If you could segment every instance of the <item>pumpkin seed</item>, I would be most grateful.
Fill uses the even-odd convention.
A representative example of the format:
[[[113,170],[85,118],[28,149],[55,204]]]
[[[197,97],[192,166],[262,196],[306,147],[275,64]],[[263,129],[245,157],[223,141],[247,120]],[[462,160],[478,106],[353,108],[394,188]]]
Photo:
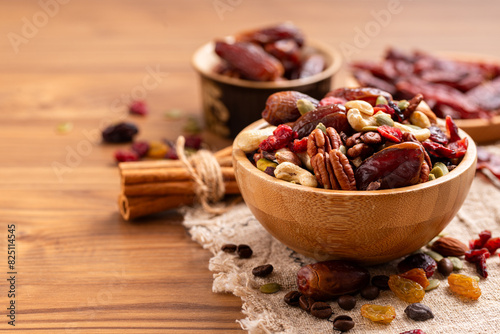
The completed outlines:
[[[397,105],[400,110],[404,110],[409,106],[409,102],[406,100],[400,100]]]
[[[384,96],[380,95],[381,96],[378,96],[376,100],[376,104],[374,105],[388,105],[388,101],[387,100]]]
[[[480,281],[480,280],[479,276],[474,276],[476,275],[470,277],[472,278],[478,282]]]
[[[316,127],[316,129],[320,129],[322,132],[326,134],[326,127],[323,123],[319,123]]]
[[[314,110],[316,108],[312,102],[306,99],[299,99],[296,103],[296,105],[301,115],[303,115],[310,111]]]
[[[431,250],[430,250],[423,252],[433,258],[436,262],[438,262],[443,259],[443,256],[436,252]]]
[[[270,294],[278,292],[281,288],[280,284],[276,283],[268,283],[260,286],[260,291],[263,293]]]
[[[428,181],[431,181],[436,179],[436,176],[435,175],[430,173],[428,179]]]
[[[461,270],[463,267],[463,262],[457,257],[453,257],[451,256],[447,258],[452,262],[454,271],[458,271]]]
[[[377,126],[373,126],[369,125],[371,126],[366,126],[361,129],[362,132],[373,131],[377,131],[378,126],[377,128]]]
[[[383,113],[379,113],[374,116],[376,120],[377,124],[382,125],[394,126],[394,122],[390,116],[390,115]]]
[[[437,279],[430,279],[429,281],[429,285],[423,290],[428,291],[435,289],[440,285],[440,281]]]
[[[444,172],[443,171],[440,167],[436,166],[435,168],[434,166],[430,172],[430,174],[432,174],[437,178],[444,176]]]
[[[439,167],[443,171],[443,175],[445,175],[449,173],[449,171],[447,167],[444,163],[440,162],[436,162],[434,165],[434,167]]]

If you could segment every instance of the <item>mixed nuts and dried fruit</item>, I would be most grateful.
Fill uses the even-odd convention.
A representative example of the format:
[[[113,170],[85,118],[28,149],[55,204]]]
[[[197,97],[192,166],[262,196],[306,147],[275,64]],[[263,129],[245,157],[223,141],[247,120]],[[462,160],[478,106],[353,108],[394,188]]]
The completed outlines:
[[[404,312],[407,317],[415,321],[426,321],[435,317],[430,307],[422,303],[426,293],[438,287],[440,282],[445,279],[451,292],[462,299],[477,300],[481,295],[478,277],[455,273],[463,268],[461,257],[465,257],[465,261],[472,262],[469,254],[481,249],[481,257],[489,258],[499,247],[499,238],[492,238],[490,230],[480,232],[478,239],[471,240],[468,247],[457,239],[447,236],[438,236],[427,245],[428,250],[421,250],[405,257],[397,265],[398,274],[371,276],[367,269],[353,262],[338,260],[333,260],[318,262],[301,267],[296,276],[297,290],[287,291],[283,298],[284,303],[292,307],[297,307],[319,319],[326,319],[332,323],[334,330],[345,332],[353,328],[356,324],[350,315],[335,315],[333,306],[330,302],[335,300],[340,309],[347,311],[355,309],[359,298],[366,301],[359,309],[361,316],[376,323],[389,324],[397,317],[396,307],[389,305],[380,305],[374,302],[383,290],[391,290],[395,297],[409,303]],[[271,281],[274,267],[270,263],[253,268],[252,274],[260,280],[268,280],[258,288],[261,292],[267,294],[277,293],[282,290],[282,285]],[[222,252],[235,252],[238,246],[231,244],[226,244],[221,247]],[[421,329],[411,329],[400,334],[426,334]],[[443,277],[432,278],[436,269]]]
[[[429,54],[421,51],[407,52],[393,48],[389,48],[381,62],[365,61],[359,61],[352,64],[353,75],[361,85],[379,88],[391,93],[396,99],[408,99],[418,93],[424,94],[427,102],[438,116],[442,118],[450,116],[456,119],[489,118],[500,113],[500,65],[483,61],[460,61]]]
[[[215,52],[221,59],[221,63],[216,66],[215,72],[226,76],[255,81],[275,81],[290,80],[309,77],[323,71],[326,66],[326,62],[322,54],[305,47],[305,41],[303,33],[292,23],[284,23],[276,25],[239,33],[234,36],[234,40],[215,40]]]
[[[255,166],[266,173],[279,179],[312,187],[339,190],[372,190],[398,188],[425,182],[441,177],[456,167],[466,153],[468,145],[467,137],[461,138],[457,127],[450,116],[446,117],[444,126],[438,125],[437,118],[425,102],[421,93],[408,100],[396,100],[387,92],[378,89],[365,88],[340,88],[332,91],[319,101],[296,91],[282,91],[269,96],[262,116],[272,126],[262,129],[244,131],[238,137],[237,146],[248,154]]]

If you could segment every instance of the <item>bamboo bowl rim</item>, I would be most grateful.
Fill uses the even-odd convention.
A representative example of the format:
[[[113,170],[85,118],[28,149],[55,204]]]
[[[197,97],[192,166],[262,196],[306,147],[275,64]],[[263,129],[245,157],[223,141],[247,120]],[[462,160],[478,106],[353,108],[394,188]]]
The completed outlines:
[[[215,42],[211,41],[203,45],[196,50],[193,55],[191,61],[192,66],[198,73],[215,81],[221,82],[230,85],[255,89],[281,89],[285,90],[316,83],[330,78],[339,71],[342,65],[343,61],[342,55],[335,49],[322,42],[314,40],[308,40],[303,47],[313,49],[320,52],[326,59],[328,66],[322,72],[305,78],[290,80],[266,82],[253,81],[230,77],[214,72],[213,67],[220,62],[220,58],[214,53]],[[234,37],[230,36],[223,38],[228,41],[233,41]]]
[[[254,176],[270,182],[275,182],[277,186],[283,187],[291,190],[323,194],[326,196],[345,196],[349,197],[356,196],[392,196],[426,189],[432,187],[436,187],[442,184],[450,181],[462,174],[466,172],[475,165],[477,158],[477,147],[473,139],[464,131],[459,128],[459,133],[462,138],[467,136],[468,142],[468,146],[466,154],[456,168],[451,171],[447,174],[434,180],[410,186],[398,188],[378,190],[334,190],[330,189],[314,188],[301,185],[274,178],[258,169],[251,163],[244,152],[237,147],[238,134],[233,144],[233,159],[239,164],[248,172]],[[241,131],[242,132],[251,129],[260,129],[270,125],[265,120],[261,119],[251,124]]]

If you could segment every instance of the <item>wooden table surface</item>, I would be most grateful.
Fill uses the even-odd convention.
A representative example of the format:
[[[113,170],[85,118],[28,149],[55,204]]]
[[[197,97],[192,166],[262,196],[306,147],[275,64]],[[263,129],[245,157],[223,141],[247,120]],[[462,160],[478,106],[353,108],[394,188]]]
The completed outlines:
[[[430,51],[472,52],[500,57],[500,46],[498,42],[500,2],[496,1],[264,1],[260,0],[154,1],[41,0],[37,1],[3,1],[0,7],[0,231],[1,261],[0,330],[45,333],[155,333],[238,332],[240,327],[236,320],[244,318],[238,297],[211,293],[212,275],[207,268],[210,254],[190,239],[182,225],[182,215],[174,210],[132,223],[122,221],[115,203],[119,192],[119,176],[111,155],[118,146],[100,144],[98,135],[103,126],[124,117],[140,126],[140,139],[177,138],[189,116],[202,121],[198,78],[190,66],[190,57],[198,46],[214,38],[249,28],[289,20],[301,27],[306,35],[342,49],[350,59],[379,57],[388,45],[410,49],[416,47]],[[6,309],[11,299],[7,295],[7,233],[10,224],[15,224],[16,243],[15,284],[16,327],[9,325]],[[145,98],[152,112],[146,117],[129,117],[125,107],[132,96]],[[204,139],[216,148],[231,142],[206,133]],[[183,117],[175,120],[164,118],[164,112],[172,109],[182,110]],[[65,135],[56,130],[61,123],[69,123],[74,127]],[[343,76],[339,76],[334,85],[342,85]]]

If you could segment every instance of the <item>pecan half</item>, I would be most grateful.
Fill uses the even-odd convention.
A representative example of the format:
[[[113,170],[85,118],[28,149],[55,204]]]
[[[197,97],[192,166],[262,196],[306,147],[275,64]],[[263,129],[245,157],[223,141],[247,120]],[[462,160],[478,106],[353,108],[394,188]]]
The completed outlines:
[[[347,157],[338,149],[334,149],[329,152],[329,159],[332,165],[333,169],[336,179],[342,190],[356,190],[356,182],[354,177],[354,173]]]
[[[364,143],[360,143],[355,145],[347,150],[347,155],[351,158],[361,157],[363,159],[373,154],[374,150],[372,147]]]
[[[311,160],[311,164],[313,168],[314,174],[315,175],[319,185],[326,189],[339,189],[339,186],[335,178],[335,177],[328,153],[317,153]]]

